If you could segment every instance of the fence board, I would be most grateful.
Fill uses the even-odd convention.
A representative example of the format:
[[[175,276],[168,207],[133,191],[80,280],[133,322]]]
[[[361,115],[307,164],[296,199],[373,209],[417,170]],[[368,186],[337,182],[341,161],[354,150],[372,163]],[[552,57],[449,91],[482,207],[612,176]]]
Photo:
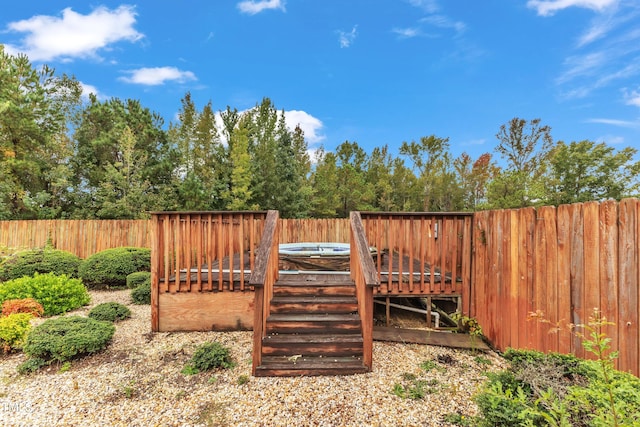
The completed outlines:
[[[569,325],[571,321],[571,243],[570,210],[569,205],[562,205],[557,208],[557,231],[558,245],[557,276],[558,298],[558,313],[557,324],[551,326],[557,328],[558,340],[558,351],[564,353],[571,353],[572,347],[572,337]]]
[[[620,368],[626,370],[635,368],[637,376],[638,362],[638,252],[637,246],[638,208],[638,200],[627,199],[620,202],[620,255],[622,261],[620,265],[619,321],[618,328],[620,353],[619,358]]]

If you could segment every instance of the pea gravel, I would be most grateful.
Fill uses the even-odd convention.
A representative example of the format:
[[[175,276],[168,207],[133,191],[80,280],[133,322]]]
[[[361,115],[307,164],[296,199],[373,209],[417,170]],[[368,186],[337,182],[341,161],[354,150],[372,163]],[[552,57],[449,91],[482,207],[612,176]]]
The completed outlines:
[[[252,332],[226,332],[150,333],[150,306],[131,305],[129,290],[92,292],[92,304],[72,314],[86,315],[91,307],[103,302],[114,301],[129,305],[133,318],[116,323],[116,332],[108,349],[101,353],[75,361],[69,366],[58,365],[32,375],[20,376],[15,368],[26,359],[22,353],[0,356],[0,425],[5,426],[356,426],[448,426],[442,416],[454,412],[469,417],[478,411],[471,398],[485,378],[484,371],[502,369],[506,363],[495,353],[478,354],[440,347],[409,344],[374,342],[374,371],[368,374],[334,377],[257,378],[251,376]],[[180,372],[200,343],[216,341],[230,348],[237,366],[232,369],[185,376]],[[424,399],[401,399],[392,392],[395,384],[411,385],[423,379],[429,383]],[[426,361],[435,361],[433,369],[427,371],[419,366]]]

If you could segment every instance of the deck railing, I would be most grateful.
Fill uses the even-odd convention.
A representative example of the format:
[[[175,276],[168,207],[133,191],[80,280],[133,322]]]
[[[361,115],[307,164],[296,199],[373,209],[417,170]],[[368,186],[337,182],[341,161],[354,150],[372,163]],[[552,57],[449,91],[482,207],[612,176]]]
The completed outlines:
[[[159,212],[152,214],[151,276],[152,284],[151,300],[152,314],[152,330],[157,331],[159,327],[158,308],[159,293],[244,291],[248,284],[250,274],[254,267],[256,257],[255,249],[259,244],[267,212]]]
[[[472,213],[396,213],[360,212],[367,238],[375,258],[376,268],[381,282],[375,293],[379,295],[405,295],[409,296],[432,295],[463,295],[470,290],[471,278],[471,239]]]
[[[351,228],[350,247],[350,274],[356,285],[356,289],[358,304],[358,310],[362,323],[363,343],[364,347],[363,352],[363,363],[370,371],[372,368],[373,330],[373,290],[379,286],[379,280],[375,265],[370,253],[370,247],[367,240],[363,223],[359,212],[351,212],[350,217]]]
[[[253,333],[253,354],[252,367],[254,376],[256,368],[262,364],[262,340],[266,332],[266,320],[269,314],[271,301],[273,294],[273,287],[279,276],[279,253],[278,255],[279,243],[278,239],[280,222],[278,211],[269,211],[266,218],[263,234],[260,245],[258,248],[257,261],[254,269],[251,275],[250,284],[255,290],[254,316]]]

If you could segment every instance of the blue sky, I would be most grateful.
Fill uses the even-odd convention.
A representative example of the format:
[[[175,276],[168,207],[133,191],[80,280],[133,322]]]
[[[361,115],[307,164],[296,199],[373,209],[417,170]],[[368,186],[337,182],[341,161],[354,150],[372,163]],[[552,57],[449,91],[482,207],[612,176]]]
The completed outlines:
[[[449,138],[452,154],[468,153],[475,158],[486,151],[494,154],[499,127],[514,117],[541,120],[552,127],[553,139],[567,142],[584,140],[603,141],[618,148],[629,146],[640,148],[640,2],[633,0],[269,0],[109,1],[66,1],[14,1],[4,4],[0,16],[0,41],[10,53],[26,53],[34,64],[47,63],[59,72],[74,75],[86,88],[101,98],[139,99],[143,105],[161,114],[167,122],[173,120],[185,93],[190,91],[199,109],[210,100],[217,111],[230,106],[244,111],[268,96],[278,109],[285,109],[290,125],[301,124],[311,149],[322,145],[330,151],[346,140],[357,142],[369,152],[376,146],[389,145],[394,155],[401,143],[430,135]]]

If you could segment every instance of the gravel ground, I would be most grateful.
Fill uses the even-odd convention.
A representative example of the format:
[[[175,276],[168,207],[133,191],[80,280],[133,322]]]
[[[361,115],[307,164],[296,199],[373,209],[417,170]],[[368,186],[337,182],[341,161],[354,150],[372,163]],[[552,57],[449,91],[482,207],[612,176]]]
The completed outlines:
[[[506,363],[494,353],[478,355],[471,352],[423,345],[374,342],[374,371],[368,374],[334,377],[258,378],[251,377],[251,332],[230,332],[150,333],[150,307],[131,305],[128,291],[92,292],[92,304],[72,314],[85,315],[92,306],[102,302],[115,301],[128,305],[132,311],[132,318],[118,323],[114,338],[106,351],[74,362],[68,370],[52,367],[43,372],[27,376],[18,375],[15,368],[26,359],[23,354],[0,356],[0,425],[7,426],[447,426],[442,417],[453,411],[469,417],[478,411],[471,398],[484,379],[484,371],[501,369]],[[237,366],[233,369],[186,376],[180,373],[198,345],[210,341],[217,341],[230,348]],[[392,393],[395,384],[411,384],[418,380],[429,381],[430,394],[419,400],[403,399]],[[436,367],[428,372],[420,368],[421,362],[434,360]]]

